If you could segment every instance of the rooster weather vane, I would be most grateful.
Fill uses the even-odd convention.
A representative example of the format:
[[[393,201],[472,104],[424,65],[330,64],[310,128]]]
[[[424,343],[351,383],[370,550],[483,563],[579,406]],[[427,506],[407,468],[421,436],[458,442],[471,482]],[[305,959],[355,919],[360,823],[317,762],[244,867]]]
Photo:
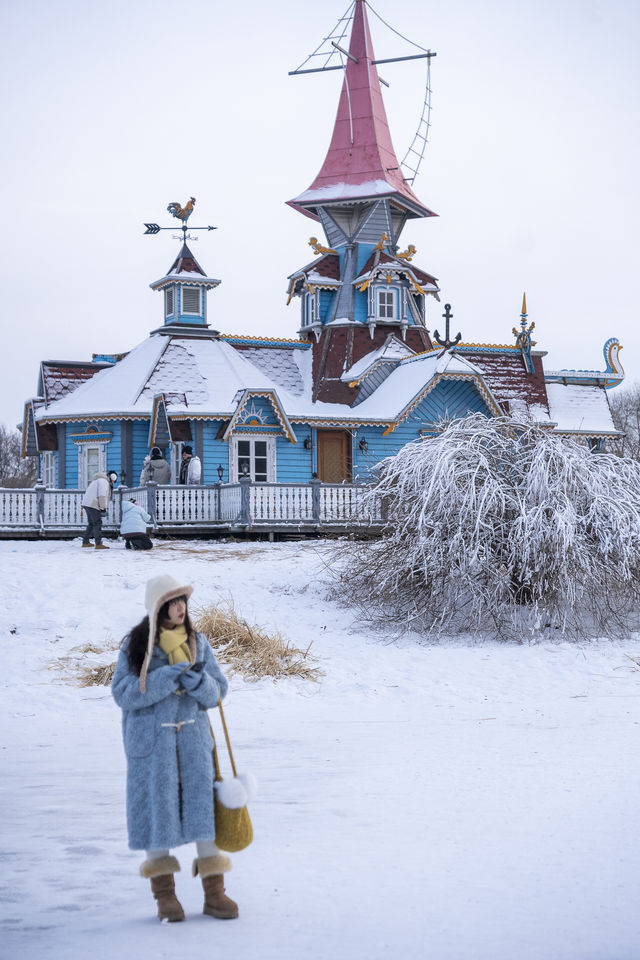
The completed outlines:
[[[191,197],[184,207],[177,202],[172,202],[168,204],[167,211],[171,213],[173,217],[181,221],[182,236],[183,242],[188,239],[197,240],[198,238],[194,237],[187,233],[188,228],[187,223],[193,211],[196,201],[196,197]],[[144,235],[154,235],[163,230],[172,230],[176,227],[162,227],[156,223],[144,223],[145,228]],[[201,227],[191,227],[190,230],[205,230],[209,231],[217,229],[217,227],[209,225]]]

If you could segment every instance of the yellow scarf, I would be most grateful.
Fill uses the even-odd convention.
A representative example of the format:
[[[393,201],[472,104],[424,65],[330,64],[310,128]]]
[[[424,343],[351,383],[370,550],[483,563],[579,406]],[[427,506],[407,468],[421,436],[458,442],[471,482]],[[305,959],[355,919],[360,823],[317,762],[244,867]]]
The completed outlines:
[[[191,655],[188,644],[186,627],[183,624],[173,629],[168,629],[164,627],[160,628],[158,641],[161,648],[168,656],[170,665],[184,662],[186,663],[191,662]]]

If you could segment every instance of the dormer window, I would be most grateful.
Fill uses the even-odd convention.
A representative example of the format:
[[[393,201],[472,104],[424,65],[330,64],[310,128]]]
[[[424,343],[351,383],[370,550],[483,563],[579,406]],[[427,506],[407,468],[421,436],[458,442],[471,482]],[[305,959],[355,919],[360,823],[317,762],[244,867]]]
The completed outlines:
[[[201,287],[182,287],[182,314],[201,315]]]
[[[165,296],[165,317],[173,316],[174,310],[174,291],[173,287],[165,288],[164,294]]]

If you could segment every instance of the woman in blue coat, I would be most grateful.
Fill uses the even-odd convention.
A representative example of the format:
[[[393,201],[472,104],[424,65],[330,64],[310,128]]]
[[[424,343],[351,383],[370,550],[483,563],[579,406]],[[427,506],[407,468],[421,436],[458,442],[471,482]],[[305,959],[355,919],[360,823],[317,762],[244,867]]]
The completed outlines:
[[[122,515],[120,529],[120,534],[125,540],[127,549],[142,550],[152,549],[153,545],[151,540],[147,533],[147,527],[151,522],[151,517],[134,498],[122,501]]]
[[[176,897],[173,874],[181,868],[169,848],[195,841],[198,854],[193,864],[193,876],[200,875],[205,892],[204,913],[226,920],[238,916],[237,904],[225,895],[223,874],[231,868],[230,858],[215,846],[214,834],[212,738],[206,711],[224,697],[228,686],[205,636],[194,632],[188,615],[187,602],[194,589],[165,574],[148,581],[145,598],[147,616],[125,636],[114,674],[111,693],[122,710],[123,736],[127,762],[127,818],[130,849],[145,849],[147,858],[140,868],[142,876],[149,878],[161,921],[184,921],[184,911]]]

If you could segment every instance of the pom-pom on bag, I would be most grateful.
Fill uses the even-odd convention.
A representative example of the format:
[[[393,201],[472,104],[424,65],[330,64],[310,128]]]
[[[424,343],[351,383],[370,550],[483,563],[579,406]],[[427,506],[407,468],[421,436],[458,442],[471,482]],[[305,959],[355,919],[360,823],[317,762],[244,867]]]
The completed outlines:
[[[217,847],[227,852],[237,852],[249,846],[253,839],[253,828],[246,804],[255,796],[256,782],[251,774],[238,775],[235,764],[222,705],[220,700],[218,705],[231,765],[233,777],[224,780],[221,772],[214,732],[210,724],[213,741],[213,758],[215,778],[214,787],[215,842]]]

